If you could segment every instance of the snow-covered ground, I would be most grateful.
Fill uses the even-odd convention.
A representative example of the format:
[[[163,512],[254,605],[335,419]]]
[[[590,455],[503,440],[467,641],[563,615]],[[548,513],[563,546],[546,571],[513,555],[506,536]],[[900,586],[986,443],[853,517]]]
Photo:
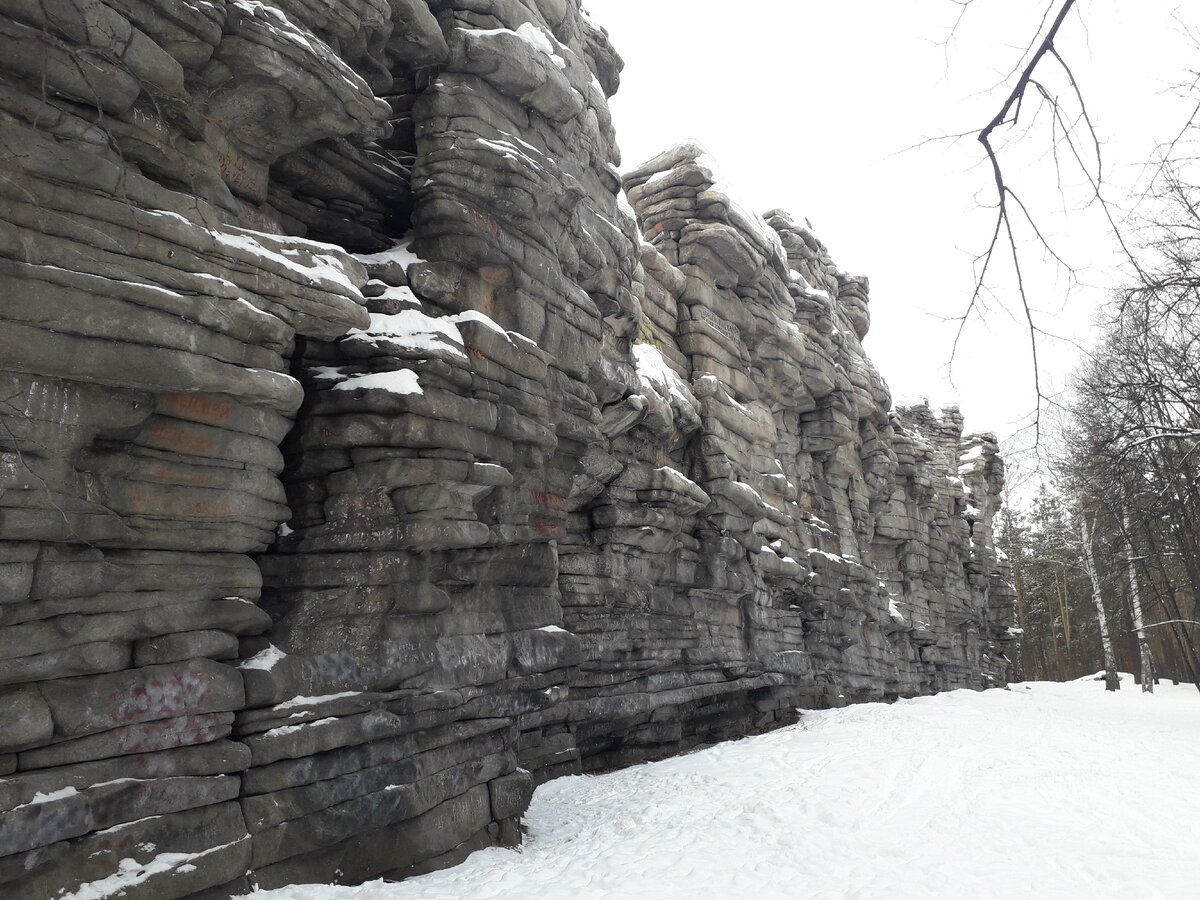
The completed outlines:
[[[1200,695],[1193,687],[1161,684],[1153,696],[1143,695],[1128,675],[1119,694],[1105,694],[1101,682],[1031,683],[983,693],[961,691],[889,705],[873,704],[805,715],[799,725],[770,734],[721,745],[687,756],[604,775],[558,779],[538,789],[527,819],[529,830],[524,849],[480,851],[459,867],[397,884],[376,882],[359,887],[298,886],[254,895],[254,900],[589,900],[596,897],[708,900],[829,898],[864,900],[1020,898],[1153,900],[1200,897],[1200,818],[1196,801],[1200,778]]]

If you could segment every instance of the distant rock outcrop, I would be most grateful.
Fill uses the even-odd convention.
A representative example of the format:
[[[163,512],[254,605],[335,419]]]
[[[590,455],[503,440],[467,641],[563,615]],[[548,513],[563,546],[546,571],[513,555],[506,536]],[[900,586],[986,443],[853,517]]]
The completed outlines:
[[[608,103],[622,63],[576,0],[0,0],[0,886],[5,897],[219,897],[294,882],[398,877],[450,864],[480,846],[514,843],[534,784],[556,775],[617,766],[792,722],[797,709],[1004,683],[1013,598],[990,532],[1004,477],[994,438],[962,435],[958,412],[895,408],[860,343],[869,326],[867,279],[841,272],[812,232],[778,210],[761,217],[737,207],[699,147],[683,145],[622,176]]]

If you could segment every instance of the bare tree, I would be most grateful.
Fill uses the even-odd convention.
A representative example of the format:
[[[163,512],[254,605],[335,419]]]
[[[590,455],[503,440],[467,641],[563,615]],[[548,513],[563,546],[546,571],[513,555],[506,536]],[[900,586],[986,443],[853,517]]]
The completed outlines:
[[[975,287],[960,327],[966,323],[986,287],[988,274],[998,253],[1003,252],[1011,261],[1024,317],[1028,327],[1038,405],[1034,428],[1040,430],[1040,410],[1043,397],[1038,357],[1037,339],[1038,329],[1034,321],[1013,223],[1013,209],[1029,225],[1047,251],[1061,262],[1061,257],[1054,251],[1006,176],[997,145],[997,134],[1002,129],[1018,127],[1029,91],[1037,91],[1043,100],[1049,102],[1055,122],[1064,125],[1059,102],[1035,76],[1047,56],[1059,63],[1067,73],[1081,105],[1084,101],[1073,76],[1055,46],[1055,41],[1076,0],[1061,0],[1061,6],[1043,35],[1044,17],[1027,62],[1018,71],[1012,88],[991,120],[978,132],[977,139],[983,148],[990,166],[996,192],[995,221],[987,247],[976,260],[977,272]],[[1073,128],[1065,128],[1075,158],[1083,165],[1081,157],[1072,137]],[[1092,128],[1092,137],[1098,152],[1099,145]]]
[[[1138,201],[1137,216],[1118,221],[1105,195],[1106,163],[1088,103],[1063,50],[1084,5],[1074,0],[1045,0],[1042,18],[1006,79],[994,114],[975,134],[989,169],[994,211],[988,241],[977,259],[975,288],[959,329],[1005,269],[1012,274],[1021,317],[1028,329],[1037,395],[1033,437],[1041,470],[1049,460],[1060,495],[1087,498],[1072,515],[1075,551],[1067,550],[1063,529],[1035,505],[1033,530],[1025,538],[1020,567],[1027,647],[1022,659],[1045,674],[1078,673],[1100,650],[1109,683],[1119,664],[1139,667],[1144,688],[1151,689],[1156,669],[1187,677],[1200,688],[1200,258],[1200,190],[1193,182],[1200,155],[1200,72],[1181,88],[1195,100],[1188,122],[1154,162],[1148,190]],[[1019,196],[1017,145],[1027,147],[1048,122],[1053,163],[1060,177],[1064,164],[1083,174],[1081,185],[1101,211],[1126,265],[1128,282],[1099,319],[1100,339],[1085,354],[1067,405],[1044,395],[1038,356],[1038,336],[1045,334],[1034,316],[1034,290],[1021,249],[1033,240],[1052,261],[1070,271],[1036,220],[1038,195]],[[1043,424],[1052,432],[1061,416],[1061,448],[1043,449]],[[957,0],[960,20],[974,0]],[[1044,404],[1055,411],[1043,419]],[[1116,605],[1105,609],[1106,593]],[[1086,578],[1070,573],[1073,564]]]

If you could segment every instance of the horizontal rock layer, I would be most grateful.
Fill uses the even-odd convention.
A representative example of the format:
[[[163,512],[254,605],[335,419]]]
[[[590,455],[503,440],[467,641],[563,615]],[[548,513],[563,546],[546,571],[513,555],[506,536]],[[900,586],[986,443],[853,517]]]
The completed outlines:
[[[839,270],[811,230],[778,210],[763,217],[738,208],[700,147],[682,145],[622,176],[608,105],[622,63],[575,0],[179,0],[5,0],[0,6],[0,383],[0,893],[25,896],[217,897],[294,882],[400,877],[452,863],[478,847],[515,843],[534,783],[559,774],[600,770],[795,721],[797,709],[1004,683],[1012,596],[990,532],[1004,477],[994,438],[963,435],[956,410],[896,409],[860,344],[869,327],[868,281]]]

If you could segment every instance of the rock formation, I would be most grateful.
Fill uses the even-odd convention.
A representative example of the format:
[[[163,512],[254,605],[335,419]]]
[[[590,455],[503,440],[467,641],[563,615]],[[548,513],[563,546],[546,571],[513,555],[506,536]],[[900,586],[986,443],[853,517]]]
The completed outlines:
[[[1004,476],[993,437],[963,435],[957,411],[897,409],[860,345],[869,325],[867,280],[841,272],[812,232],[779,210],[762,217],[738,208],[700,148],[682,145],[622,176],[607,100],[617,88],[621,60],[575,0],[0,0],[0,460],[0,894],[23,897],[220,897],[301,880],[351,882],[444,867],[480,846],[514,843],[534,783],[559,774],[605,769],[792,722],[797,709],[1004,683],[1012,596],[990,532]]]

